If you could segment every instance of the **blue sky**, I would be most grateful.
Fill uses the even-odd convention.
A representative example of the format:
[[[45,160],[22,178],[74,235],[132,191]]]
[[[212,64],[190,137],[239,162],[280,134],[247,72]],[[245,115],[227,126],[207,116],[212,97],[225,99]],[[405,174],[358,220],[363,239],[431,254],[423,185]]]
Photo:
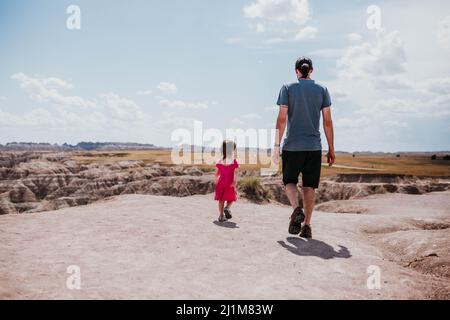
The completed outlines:
[[[0,144],[12,141],[39,141],[75,143],[82,140],[144,142],[167,146],[174,145],[170,134],[177,128],[191,128],[194,120],[202,121],[205,128],[243,128],[268,129],[273,128],[277,111],[274,105],[280,88],[285,83],[295,81],[293,65],[298,56],[307,55],[313,59],[315,66],[314,79],[328,87],[332,97],[337,149],[348,151],[415,151],[450,150],[450,5],[448,1],[317,1],[310,0],[180,1],[100,1],[0,0]],[[66,9],[73,3],[81,8],[81,30],[68,30]],[[370,4],[380,7],[381,29],[368,29],[366,22],[369,16],[366,11]]]

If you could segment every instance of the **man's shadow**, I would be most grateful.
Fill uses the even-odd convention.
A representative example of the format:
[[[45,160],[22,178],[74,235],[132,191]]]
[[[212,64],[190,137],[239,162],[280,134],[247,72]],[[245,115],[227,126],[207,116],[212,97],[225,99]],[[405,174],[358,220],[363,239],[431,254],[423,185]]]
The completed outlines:
[[[352,256],[350,252],[347,247],[340,245],[339,246],[340,249],[337,251],[330,245],[322,241],[314,239],[307,239],[296,237],[289,237],[285,240],[290,243],[288,244],[284,241],[277,241],[281,246],[289,251],[294,254],[301,256],[314,256],[319,257],[323,259],[344,258],[349,258]]]
[[[214,224],[220,227],[229,228],[233,229],[234,228],[239,228],[239,227],[236,223],[228,221],[223,222],[219,222],[216,220],[212,222],[214,223]]]

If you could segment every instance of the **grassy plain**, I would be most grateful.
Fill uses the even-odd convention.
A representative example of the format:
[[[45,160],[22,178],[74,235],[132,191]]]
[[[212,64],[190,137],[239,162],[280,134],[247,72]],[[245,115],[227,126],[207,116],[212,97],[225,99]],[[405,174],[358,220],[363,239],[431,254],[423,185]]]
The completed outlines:
[[[438,155],[438,160],[431,160],[430,154],[420,154],[416,153],[395,155],[397,154],[382,154],[360,153],[355,155],[344,153],[338,153],[337,156],[336,166],[330,168],[324,164],[322,172],[322,176],[333,176],[339,173],[383,173],[410,174],[418,176],[450,176],[450,161],[442,160],[442,155]],[[116,151],[100,152],[96,151],[88,152],[78,152],[73,155],[73,160],[83,163],[127,161],[133,160],[157,164],[164,166],[174,166],[172,159],[170,150],[140,150],[138,151]],[[258,170],[269,166],[260,163],[255,152],[248,152],[246,156],[243,152],[239,154],[238,159],[243,170]],[[202,157],[201,152],[197,153],[188,153],[183,156],[188,158],[198,160],[194,163],[185,165],[214,169],[214,165],[201,161]],[[218,155],[211,157],[210,163],[214,163],[214,159],[221,157]],[[326,158],[324,155],[323,161],[325,164]]]

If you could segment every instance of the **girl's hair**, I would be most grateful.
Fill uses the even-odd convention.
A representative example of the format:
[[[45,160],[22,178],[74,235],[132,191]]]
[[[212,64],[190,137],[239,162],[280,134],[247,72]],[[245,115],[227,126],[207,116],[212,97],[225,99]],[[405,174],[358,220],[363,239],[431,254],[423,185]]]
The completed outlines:
[[[300,57],[296,62],[296,69],[299,70],[302,75],[302,78],[306,78],[308,77],[310,72],[313,68],[312,60],[310,58],[304,57]]]
[[[224,160],[231,155],[233,151],[236,151],[236,143],[232,141],[228,140],[224,140],[222,146],[222,150],[223,160]]]

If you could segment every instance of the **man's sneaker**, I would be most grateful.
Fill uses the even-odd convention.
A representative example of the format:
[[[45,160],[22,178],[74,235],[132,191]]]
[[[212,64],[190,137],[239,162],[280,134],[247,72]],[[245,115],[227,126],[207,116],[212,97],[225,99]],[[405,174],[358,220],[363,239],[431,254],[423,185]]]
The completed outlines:
[[[224,213],[227,220],[232,219],[231,210],[229,208],[225,208],[224,211]]]
[[[226,222],[227,221],[226,217],[222,216],[219,216],[218,221],[221,222]]]
[[[301,230],[301,225],[305,219],[305,216],[303,212],[302,208],[298,207],[294,211],[291,216],[288,231],[289,233],[294,235],[298,235]]]
[[[300,234],[300,237],[307,238],[312,238],[312,231],[310,225],[306,225],[306,224],[302,226]]]

